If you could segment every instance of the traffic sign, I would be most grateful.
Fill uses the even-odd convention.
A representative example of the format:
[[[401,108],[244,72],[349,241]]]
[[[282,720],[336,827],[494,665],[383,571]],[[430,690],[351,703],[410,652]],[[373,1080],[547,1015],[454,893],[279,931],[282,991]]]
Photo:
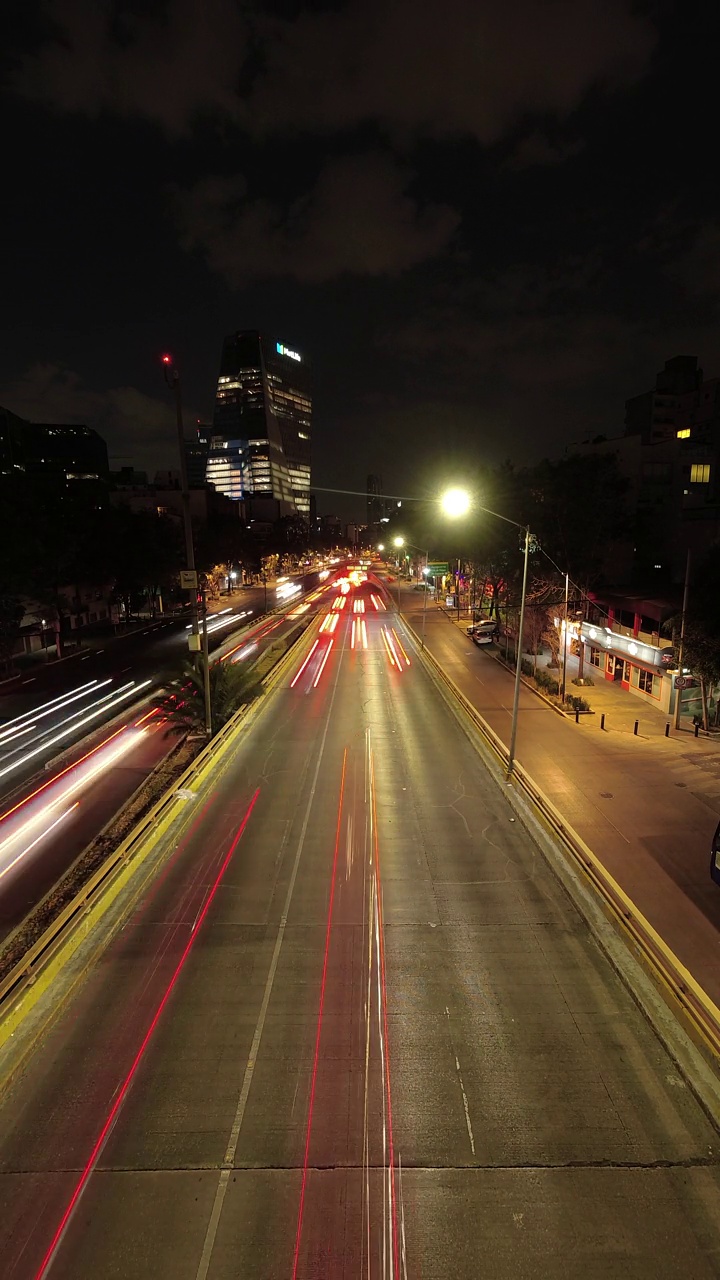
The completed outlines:
[[[690,682],[691,683],[689,679],[683,676],[676,676],[674,680],[674,686],[676,690],[681,690],[689,686]]]
[[[427,564],[427,576],[441,576],[447,574],[449,571],[449,566],[448,562],[435,562]]]
[[[196,589],[198,584],[197,581],[197,572],[193,570],[180,570],[180,585],[182,589]]]

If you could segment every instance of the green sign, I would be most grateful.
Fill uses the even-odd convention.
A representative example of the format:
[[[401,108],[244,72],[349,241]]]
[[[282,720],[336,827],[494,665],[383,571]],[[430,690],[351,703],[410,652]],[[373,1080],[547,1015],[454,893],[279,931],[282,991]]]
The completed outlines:
[[[449,566],[448,562],[442,562],[438,563],[429,563],[427,566],[427,576],[441,576],[447,574],[449,571]]]

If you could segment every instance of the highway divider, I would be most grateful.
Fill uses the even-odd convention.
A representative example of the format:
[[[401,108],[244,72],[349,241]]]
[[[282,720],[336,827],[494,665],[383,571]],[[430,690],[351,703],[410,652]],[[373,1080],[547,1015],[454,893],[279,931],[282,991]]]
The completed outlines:
[[[317,624],[315,619],[298,633],[293,642],[262,681],[263,695],[241,707],[133,829],[127,838],[114,850],[0,984],[0,1052],[6,1047],[84,942],[133,878],[132,906],[159,867],[156,860],[143,878],[138,875],[148,857],[174,828],[175,844],[197,815],[197,806],[187,803],[197,797],[211,775],[228,767],[238,734],[265,704],[266,696],[278,687],[297,658],[308,648]],[[10,1068],[0,1072],[0,1088],[6,1084],[30,1052],[46,1024],[45,1018],[28,1045],[24,1046],[21,1060],[10,1063]],[[56,1015],[86,971],[92,956],[53,1004],[52,1015]]]
[[[555,843],[590,883],[600,898],[606,914],[618,927],[667,1001],[668,997],[676,1013],[681,1011],[687,1031],[716,1069],[720,1062],[720,1010],[604,866],[599,858],[581,838],[517,760],[513,767],[514,790],[520,793],[545,830],[551,834]],[[403,625],[413,640],[417,655],[421,658],[432,676],[479,733],[494,762],[506,775],[509,757],[506,746],[449,676],[429,650],[421,646],[420,637],[404,617]]]

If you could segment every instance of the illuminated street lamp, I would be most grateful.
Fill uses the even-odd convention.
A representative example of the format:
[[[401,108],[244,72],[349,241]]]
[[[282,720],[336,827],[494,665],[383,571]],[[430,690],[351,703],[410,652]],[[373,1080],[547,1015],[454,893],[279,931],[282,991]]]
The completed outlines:
[[[393,540],[395,547],[400,548],[405,545],[405,539],[401,536],[396,536]]]
[[[471,499],[470,495],[466,490],[459,488],[450,488],[440,497],[440,505],[443,512],[448,518],[459,518],[465,515],[469,512],[471,505]]]
[[[382,553],[385,549],[385,545],[382,543],[378,544],[377,545],[377,550]]]

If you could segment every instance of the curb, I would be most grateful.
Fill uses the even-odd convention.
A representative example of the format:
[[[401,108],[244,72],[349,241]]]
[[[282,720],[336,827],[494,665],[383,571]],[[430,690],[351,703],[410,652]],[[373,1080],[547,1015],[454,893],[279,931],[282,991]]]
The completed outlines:
[[[507,759],[507,748],[427,649],[423,650],[412,626],[403,620],[417,654],[445,701],[575,905],[613,967],[715,1124],[720,1113],[720,1011],[606,869],[596,854],[585,844],[520,764],[516,764],[514,782],[503,775]]]

